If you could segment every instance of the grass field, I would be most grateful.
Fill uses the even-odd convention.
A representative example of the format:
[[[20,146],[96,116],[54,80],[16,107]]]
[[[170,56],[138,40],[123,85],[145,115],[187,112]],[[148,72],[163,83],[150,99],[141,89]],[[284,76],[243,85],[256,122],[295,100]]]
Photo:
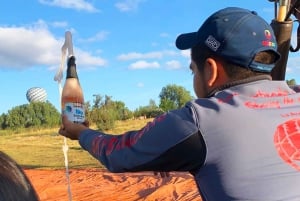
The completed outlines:
[[[21,165],[27,168],[52,169],[60,169],[65,168],[64,156],[62,148],[64,144],[64,138],[57,133],[58,128],[44,130],[34,131],[25,130],[17,133],[5,131],[0,131],[0,149],[12,157]],[[70,168],[76,168],[99,167],[103,166],[80,147],[78,141],[74,141],[67,139],[67,144],[69,148],[68,153],[68,163]],[[139,129],[153,119],[145,119],[143,120],[131,120],[116,122],[116,127],[112,130],[106,132],[108,133],[115,134],[119,134],[129,130],[135,130]]]

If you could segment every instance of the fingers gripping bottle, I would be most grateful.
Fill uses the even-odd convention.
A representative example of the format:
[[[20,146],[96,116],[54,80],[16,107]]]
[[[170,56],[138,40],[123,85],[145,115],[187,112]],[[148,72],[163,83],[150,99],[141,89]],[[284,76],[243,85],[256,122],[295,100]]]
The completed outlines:
[[[82,123],[86,120],[85,119],[84,98],[83,93],[78,77],[76,67],[75,58],[76,57],[72,56],[68,58],[67,65],[67,71],[66,78],[62,92],[61,103],[62,109],[62,113],[66,115],[70,121],[72,121],[75,123]]]

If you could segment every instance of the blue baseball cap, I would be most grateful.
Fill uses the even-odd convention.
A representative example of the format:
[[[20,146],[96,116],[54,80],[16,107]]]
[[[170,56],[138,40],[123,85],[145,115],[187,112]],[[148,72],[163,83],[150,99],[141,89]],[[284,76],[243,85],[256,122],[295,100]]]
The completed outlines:
[[[191,48],[201,43],[205,45],[217,55],[222,57],[228,61],[237,65],[257,71],[264,72],[271,72],[276,63],[280,59],[280,55],[277,49],[277,44],[272,27],[262,18],[258,16],[256,12],[241,8],[235,7],[227,7],[216,12],[209,17],[207,19],[202,25],[197,32],[186,33],[178,36],[176,40],[176,48],[183,50]],[[256,54],[262,51],[267,51],[269,50],[274,52],[277,58],[275,63],[271,64],[263,64],[253,61]]]

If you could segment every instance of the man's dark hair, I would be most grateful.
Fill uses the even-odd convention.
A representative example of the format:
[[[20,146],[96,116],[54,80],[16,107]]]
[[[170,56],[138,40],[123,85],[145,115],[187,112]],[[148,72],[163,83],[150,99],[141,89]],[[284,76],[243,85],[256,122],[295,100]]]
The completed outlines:
[[[0,152],[0,200],[2,201],[11,200],[34,201],[38,201],[39,197],[32,184],[23,169],[15,160],[5,153],[1,151]]]
[[[232,63],[217,55],[204,45],[197,45],[191,49],[191,56],[192,60],[196,63],[198,68],[201,73],[202,73],[205,60],[210,57],[211,58],[218,60],[223,64],[225,72],[227,75],[232,81],[237,80],[248,78],[254,76],[265,74],[271,75],[269,74],[271,73],[261,72],[255,71],[249,68],[240,66]],[[264,64],[269,64],[274,63],[275,59],[276,61],[276,56],[274,52],[270,51],[263,51],[258,53],[255,57],[255,61]]]

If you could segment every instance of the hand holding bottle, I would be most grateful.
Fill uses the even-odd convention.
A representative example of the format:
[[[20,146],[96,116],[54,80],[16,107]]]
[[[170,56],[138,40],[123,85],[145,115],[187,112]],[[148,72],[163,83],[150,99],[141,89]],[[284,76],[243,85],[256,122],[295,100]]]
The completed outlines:
[[[80,133],[84,130],[88,129],[89,125],[90,124],[86,121],[80,124],[69,121],[67,116],[66,115],[62,115],[62,124],[58,132],[63,136],[64,136],[72,140],[78,140],[79,138]]]

